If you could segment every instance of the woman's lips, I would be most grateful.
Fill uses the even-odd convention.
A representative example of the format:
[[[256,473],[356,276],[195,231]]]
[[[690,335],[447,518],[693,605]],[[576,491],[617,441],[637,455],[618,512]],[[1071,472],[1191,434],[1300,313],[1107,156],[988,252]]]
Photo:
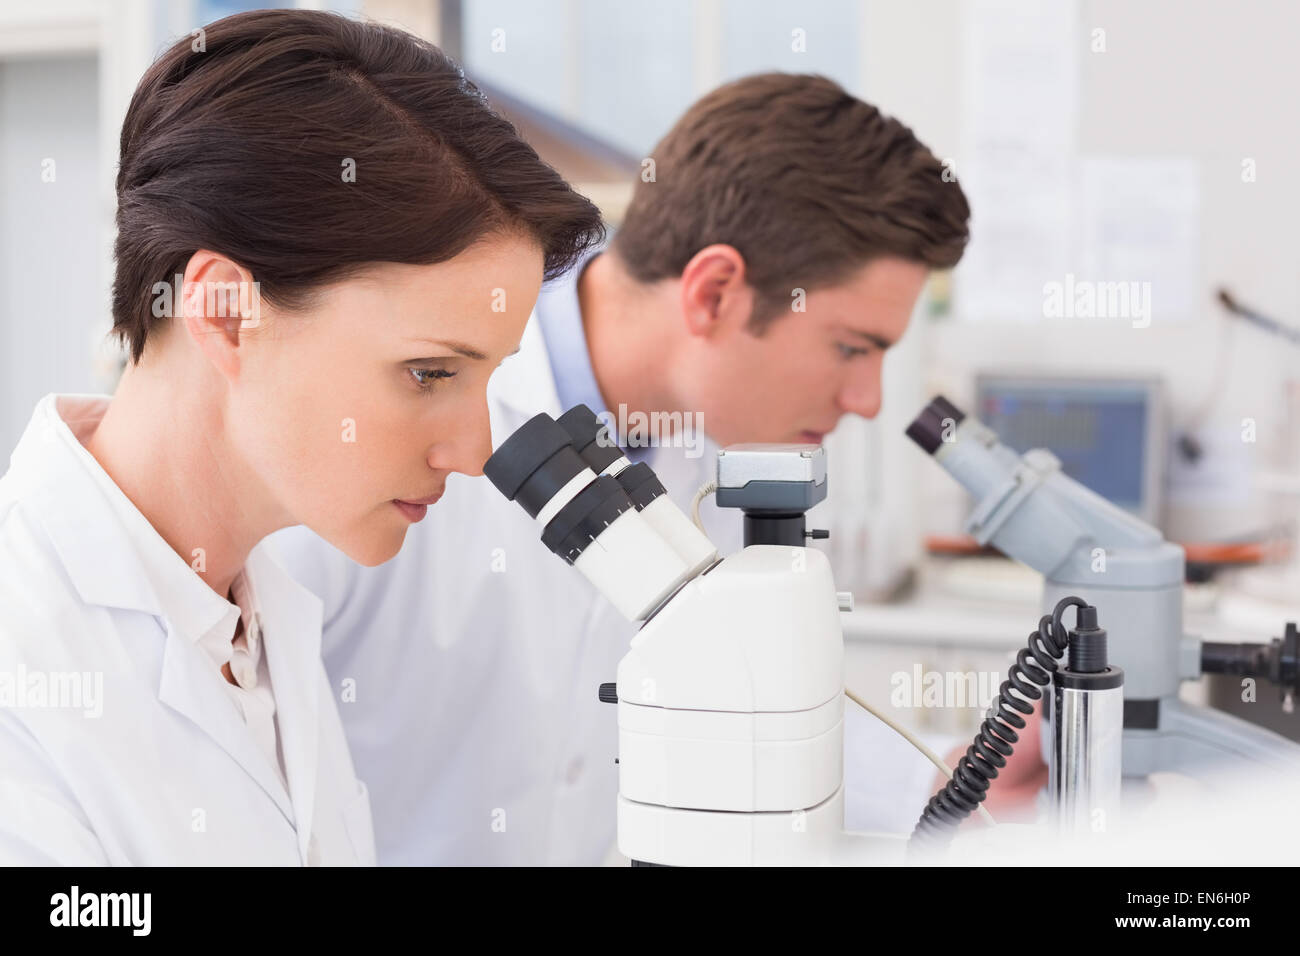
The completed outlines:
[[[432,496],[414,500],[393,500],[393,503],[406,518],[413,523],[420,521],[425,517],[429,505],[436,503],[442,497],[442,491]]]

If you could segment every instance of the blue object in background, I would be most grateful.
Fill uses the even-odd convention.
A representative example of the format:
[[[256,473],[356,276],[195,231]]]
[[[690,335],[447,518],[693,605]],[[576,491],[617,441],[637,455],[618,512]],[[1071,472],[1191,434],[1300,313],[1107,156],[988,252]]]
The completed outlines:
[[[1158,522],[1160,479],[1152,480],[1151,471],[1163,472],[1163,445],[1156,435],[1156,384],[1143,382],[1061,380],[1036,380],[1016,377],[980,376],[977,388],[977,417],[1019,454],[1034,448],[1046,448],[1060,459],[1064,473],[1112,502],[1154,525]]]

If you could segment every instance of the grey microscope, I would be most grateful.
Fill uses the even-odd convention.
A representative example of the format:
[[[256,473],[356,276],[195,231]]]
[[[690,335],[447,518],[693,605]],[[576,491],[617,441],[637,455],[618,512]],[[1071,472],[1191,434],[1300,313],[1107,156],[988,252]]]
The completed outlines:
[[[1178,696],[1179,683],[1211,672],[1269,679],[1286,696],[1300,688],[1296,623],[1285,624],[1284,635],[1268,644],[1205,643],[1183,631],[1184,551],[1146,524],[1062,473],[1060,461],[1045,449],[1035,449],[1018,456],[987,427],[940,396],[933,399],[908,428],[907,434],[970,493],[976,503],[965,526],[980,544],[988,544],[1044,574],[1043,608],[1048,609],[1066,594],[1080,595],[1104,615],[1112,658],[1124,671],[1122,757],[1124,777],[1142,777],[1165,770],[1194,776],[1242,770],[1293,775],[1300,766],[1300,746],[1274,732],[1216,710],[1184,703]]]

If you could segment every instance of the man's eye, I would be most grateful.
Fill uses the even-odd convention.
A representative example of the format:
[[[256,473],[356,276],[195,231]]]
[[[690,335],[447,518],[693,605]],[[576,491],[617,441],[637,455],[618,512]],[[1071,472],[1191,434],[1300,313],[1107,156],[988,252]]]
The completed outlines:
[[[870,348],[862,348],[850,346],[842,344],[837,344],[837,348],[844,359],[851,359],[857,356],[869,354]]]
[[[440,379],[448,379],[454,377],[456,373],[445,369],[411,368],[410,373],[422,390],[431,389],[436,381]]]

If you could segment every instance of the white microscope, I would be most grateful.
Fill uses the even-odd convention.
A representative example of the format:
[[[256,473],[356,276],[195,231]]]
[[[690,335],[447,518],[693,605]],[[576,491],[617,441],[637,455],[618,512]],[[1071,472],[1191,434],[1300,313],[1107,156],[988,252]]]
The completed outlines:
[[[504,442],[484,467],[490,481],[537,520],[543,543],[578,570],[630,620],[644,622],[619,665],[616,684],[601,685],[601,699],[617,703],[619,734],[618,847],[636,865],[836,865],[903,862],[907,848],[942,846],[980,802],[1038,699],[1049,689],[1055,717],[1047,742],[1053,815],[1062,833],[1082,832],[1097,809],[1113,809],[1119,796],[1121,739],[1128,773],[1128,656],[1116,654],[1124,670],[1108,662],[1106,629],[1141,604],[1095,586],[1096,606],[1069,592],[1068,580],[1049,579],[1044,613],[954,776],[924,809],[910,841],[844,831],[843,742],[844,697],[841,613],[852,605],[848,595],[837,594],[827,558],[805,541],[827,534],[805,528],[805,511],[827,496],[825,451],[817,445],[737,445],[718,452],[717,504],[744,512],[745,548],[722,560],[704,533],[675,506],[648,465],[631,463],[590,410],[580,404],[557,419],[536,415]],[[911,426],[908,433],[967,485],[1000,489],[978,512],[1002,549],[1034,566],[1056,567],[1087,543],[1077,524],[1090,507],[1118,527],[1111,505],[1058,473],[1027,488],[1016,457],[939,397]],[[1146,667],[1167,666],[1176,685],[1177,661],[1145,649],[1137,654],[1143,699],[1165,700],[1166,684],[1147,676]],[[1141,644],[1157,622],[1153,612],[1141,635],[1125,638]],[[1041,499],[1046,516],[1015,506]],[[1061,616],[1073,605],[1076,627],[1067,631]],[[1157,594],[1163,614],[1178,614],[1172,601]],[[1181,571],[1181,551],[1159,567]],[[1171,577],[1150,590],[1181,588]],[[1078,506],[1069,510],[1057,501],[1058,493]],[[1072,532],[1053,543],[1055,526]]]

